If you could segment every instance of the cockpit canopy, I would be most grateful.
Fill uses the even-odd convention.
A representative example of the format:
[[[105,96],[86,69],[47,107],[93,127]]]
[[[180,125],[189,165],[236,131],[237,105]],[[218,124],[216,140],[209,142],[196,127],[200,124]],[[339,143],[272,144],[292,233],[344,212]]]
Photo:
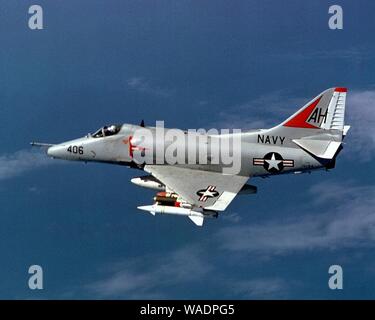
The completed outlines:
[[[108,125],[110,126],[105,126],[96,131],[92,136],[94,138],[104,137],[111,136],[116,134],[120,131],[121,127],[121,125]]]

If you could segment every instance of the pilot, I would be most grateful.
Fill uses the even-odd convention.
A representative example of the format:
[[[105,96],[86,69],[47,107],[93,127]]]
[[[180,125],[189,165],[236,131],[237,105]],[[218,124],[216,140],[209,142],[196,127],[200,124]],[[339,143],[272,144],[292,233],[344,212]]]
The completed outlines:
[[[110,125],[112,126],[104,127],[103,130],[103,136],[107,136],[114,135],[116,132],[116,126],[114,125]]]
[[[114,125],[112,125],[108,127],[108,131],[111,135],[112,134],[116,133],[116,126]]]

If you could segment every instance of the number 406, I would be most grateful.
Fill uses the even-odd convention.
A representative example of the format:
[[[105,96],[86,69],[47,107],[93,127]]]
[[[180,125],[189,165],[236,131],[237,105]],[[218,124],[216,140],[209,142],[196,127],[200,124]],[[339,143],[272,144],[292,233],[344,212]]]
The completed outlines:
[[[67,150],[68,152],[76,154],[83,154],[83,146],[78,146],[80,147],[73,145],[75,146],[69,146]]]

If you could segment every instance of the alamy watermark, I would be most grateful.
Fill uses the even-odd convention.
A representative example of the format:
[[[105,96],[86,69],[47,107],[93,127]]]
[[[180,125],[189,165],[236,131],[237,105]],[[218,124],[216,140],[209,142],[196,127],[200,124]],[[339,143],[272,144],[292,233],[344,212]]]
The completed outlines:
[[[341,266],[339,265],[331,265],[329,268],[328,273],[332,275],[329,277],[328,286],[331,290],[338,290],[336,289],[342,290],[343,288],[343,270]]]
[[[31,14],[28,21],[28,27],[32,30],[41,30],[44,28],[43,23],[43,8],[39,5],[33,5],[29,7],[28,13]]]
[[[129,146],[129,151],[135,163],[139,164],[143,164],[196,165],[219,165],[224,174],[236,174],[240,172],[241,168],[241,129],[235,129],[231,130],[227,129],[211,129],[207,130],[201,129],[190,129],[185,131],[178,129],[166,129],[164,126],[164,121],[157,121],[155,128],[147,128],[141,127],[136,129],[132,136],[126,142]]]
[[[339,5],[333,5],[329,7],[328,13],[332,15],[329,19],[328,21],[328,25],[331,30],[335,30],[339,29],[339,30],[343,29],[343,10],[341,6]]]
[[[42,290],[43,288],[43,270],[41,266],[39,265],[31,265],[28,270],[28,272],[31,276],[29,277],[28,284],[29,289],[34,290],[39,289],[37,290]]]

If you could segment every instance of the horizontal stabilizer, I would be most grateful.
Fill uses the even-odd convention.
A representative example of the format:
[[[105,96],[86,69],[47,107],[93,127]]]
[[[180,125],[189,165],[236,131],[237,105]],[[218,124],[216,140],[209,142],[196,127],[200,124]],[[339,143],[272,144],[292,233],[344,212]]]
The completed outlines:
[[[295,143],[300,147],[306,151],[314,155],[319,158],[326,159],[333,159],[341,144],[341,142],[333,141],[321,140],[299,139],[293,139],[292,141]]]

